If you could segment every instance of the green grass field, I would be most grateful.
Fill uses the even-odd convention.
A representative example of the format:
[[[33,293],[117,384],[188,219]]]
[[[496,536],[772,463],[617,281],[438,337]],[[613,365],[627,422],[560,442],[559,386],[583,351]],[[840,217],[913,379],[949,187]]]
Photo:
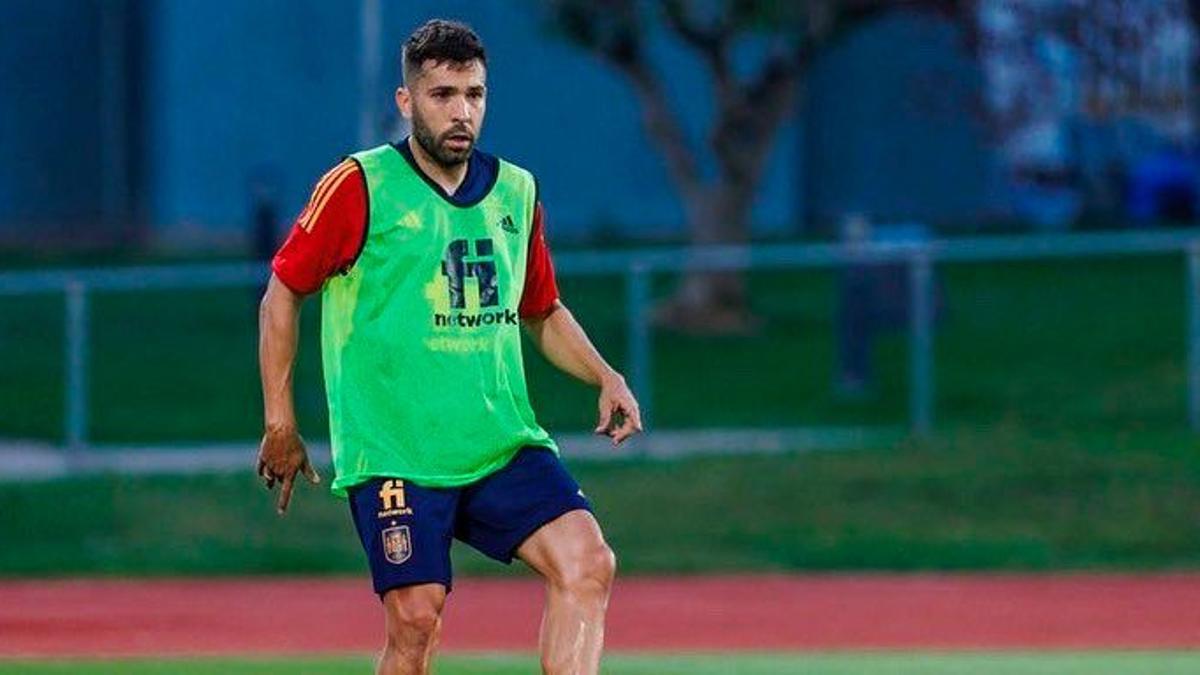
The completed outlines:
[[[776,675],[798,673],[817,675],[1026,675],[1182,675],[1200,670],[1200,652],[1179,652],[1003,653],[852,653],[770,654],[612,655],[605,659],[603,672],[609,675]],[[264,675],[270,673],[304,673],[308,675],[348,675],[369,672],[372,661],[367,656],[299,659],[208,659],[161,661],[58,662],[0,661],[0,675],[146,675],[168,673],[175,675]],[[439,658],[434,671],[441,675],[526,675],[537,670],[537,661],[533,656],[452,655]]]
[[[1123,260],[950,267],[943,270],[949,308],[938,336],[938,431],[930,440],[840,453],[572,464],[593,501],[627,573],[811,570],[1133,569],[1191,567],[1200,563],[1200,455],[1184,423],[1182,264],[1175,258],[1153,257]],[[361,573],[363,561],[342,501],[302,486],[291,514],[280,522],[248,472],[240,476],[102,477],[38,484],[0,484],[0,575],[114,574]],[[248,292],[205,292],[178,298],[166,293],[97,297],[93,354],[94,436],[103,441],[253,440],[262,415],[255,364],[254,300]],[[904,339],[893,335],[878,345],[879,395],[863,400],[845,401],[832,394],[832,278],[822,273],[755,274],[751,279],[756,309],[766,322],[759,334],[737,338],[701,338],[660,331],[657,335],[656,407],[660,426],[902,423],[905,409]],[[7,357],[0,361],[0,436],[57,438],[61,415],[61,302],[52,298],[0,299],[0,342]],[[619,363],[624,358],[620,280],[565,280],[563,293],[603,349]],[[589,429],[595,394],[529,357],[534,402],[552,433]],[[319,439],[325,432],[315,325],[318,312],[309,310],[297,382],[305,435]],[[467,573],[496,573],[503,569],[461,550],[455,566]]]
[[[1064,429],[1122,432],[1184,428],[1184,319],[1182,261],[1175,256],[942,267],[948,309],[936,339],[938,422],[983,427],[1007,423],[1029,430]],[[255,439],[262,423],[256,360],[255,300],[250,289],[94,295],[91,349],[92,438],[99,442],[177,442]],[[906,406],[906,341],[900,333],[883,338],[877,347],[878,381],[876,396],[844,401],[833,392],[834,282],[829,271],[758,273],[749,277],[754,307],[764,324],[753,336],[699,338],[665,330],[655,331],[655,423],[662,428],[722,425],[904,424]],[[62,298],[55,296],[0,298],[0,351],[0,437],[60,439],[62,423]],[[562,294],[603,351],[619,366],[625,360],[623,279],[563,278]],[[594,416],[594,394],[531,353],[527,360],[534,403],[544,424],[557,433],[588,430]],[[317,337],[318,302],[306,305],[303,342],[296,377],[298,411],[307,437],[325,437],[326,426]],[[669,293],[670,279],[659,278],[656,293]]]
[[[1067,431],[1037,435],[1002,427],[948,432],[938,440],[888,448],[775,456],[694,458],[672,461],[571,462],[571,467],[593,501],[626,573],[817,570],[1132,569],[1193,567],[1200,563],[1200,456],[1185,433],[1112,433]],[[41,483],[0,483],[0,575],[115,574],[362,573],[366,570],[345,504],[322,488],[299,487],[290,513],[282,520],[274,514],[271,498],[252,477],[249,456],[245,474],[174,477],[97,477]],[[457,571],[492,575],[507,570],[458,546]]]

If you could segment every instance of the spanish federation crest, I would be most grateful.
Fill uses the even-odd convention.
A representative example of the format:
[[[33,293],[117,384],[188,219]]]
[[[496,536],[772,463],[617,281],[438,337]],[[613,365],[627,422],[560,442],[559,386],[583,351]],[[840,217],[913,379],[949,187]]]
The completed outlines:
[[[388,528],[382,531],[382,536],[385,556],[388,561],[394,564],[401,564],[409,559],[412,551],[410,531],[407,525]]]

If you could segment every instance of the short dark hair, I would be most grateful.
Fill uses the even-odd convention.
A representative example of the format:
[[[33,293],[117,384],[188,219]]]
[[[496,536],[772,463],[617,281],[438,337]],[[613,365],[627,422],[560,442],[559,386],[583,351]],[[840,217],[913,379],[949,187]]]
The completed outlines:
[[[425,61],[432,60],[436,63],[448,62],[465,65],[476,59],[486,66],[486,53],[479,36],[466,24],[452,20],[432,19],[416,29],[403,44],[401,62],[403,77],[407,83],[411,74],[418,72]]]

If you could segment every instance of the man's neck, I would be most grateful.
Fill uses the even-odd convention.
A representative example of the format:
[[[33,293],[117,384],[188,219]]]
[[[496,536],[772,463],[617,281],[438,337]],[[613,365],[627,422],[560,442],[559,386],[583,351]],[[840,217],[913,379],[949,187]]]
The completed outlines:
[[[467,172],[468,162],[463,162],[452,167],[444,167],[432,159],[417,140],[411,134],[407,140],[410,151],[420,169],[449,195],[454,195],[465,179]]]

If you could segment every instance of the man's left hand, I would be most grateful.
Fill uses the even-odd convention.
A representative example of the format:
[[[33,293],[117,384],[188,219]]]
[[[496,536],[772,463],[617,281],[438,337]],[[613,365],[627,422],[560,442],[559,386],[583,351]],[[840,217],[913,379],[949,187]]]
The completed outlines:
[[[618,373],[602,381],[599,397],[599,421],[594,433],[610,436],[615,447],[642,430],[639,405],[622,377]]]

